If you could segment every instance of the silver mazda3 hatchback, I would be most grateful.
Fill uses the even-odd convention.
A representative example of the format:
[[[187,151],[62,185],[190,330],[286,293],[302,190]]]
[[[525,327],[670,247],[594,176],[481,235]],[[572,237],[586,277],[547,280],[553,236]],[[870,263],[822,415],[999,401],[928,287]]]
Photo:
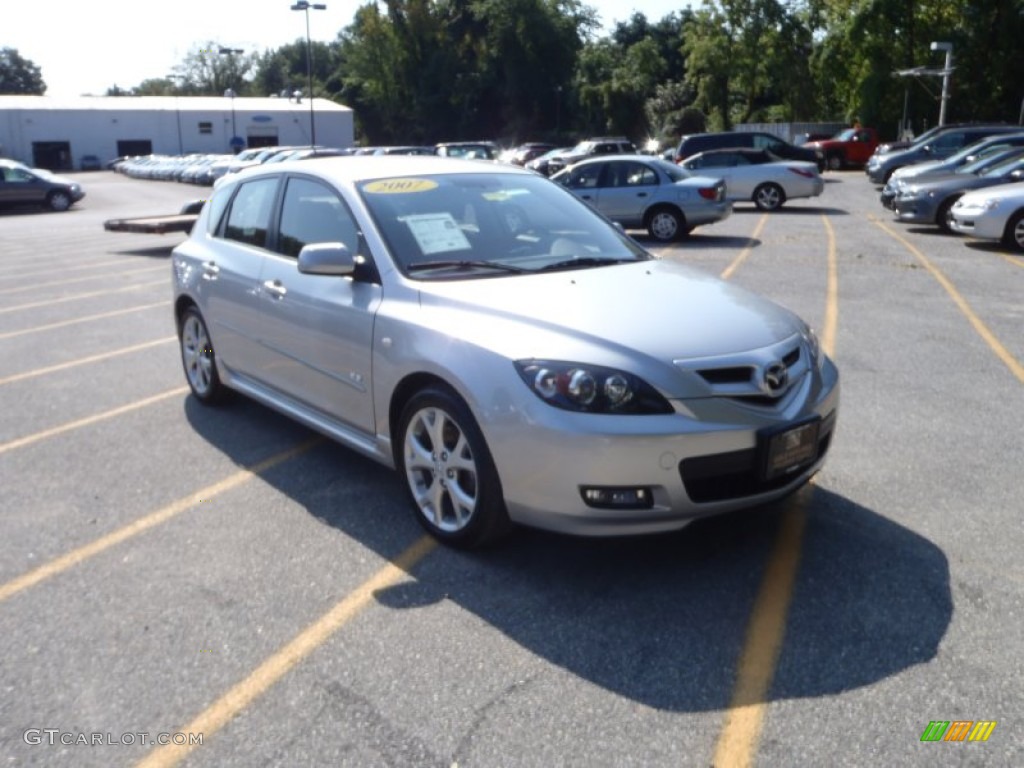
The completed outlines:
[[[289,162],[242,171],[216,188],[187,240],[173,251],[174,309],[186,377],[196,399],[211,405],[230,390],[243,393],[398,471],[424,528],[446,543],[469,548],[498,539],[517,523],[576,534],[609,535],[671,531],[703,516],[766,503],[801,488],[822,465],[836,425],[839,395],[838,372],[805,322],[774,303],[696,269],[654,257],[570,192],[536,174],[510,166],[442,158],[373,156]]]

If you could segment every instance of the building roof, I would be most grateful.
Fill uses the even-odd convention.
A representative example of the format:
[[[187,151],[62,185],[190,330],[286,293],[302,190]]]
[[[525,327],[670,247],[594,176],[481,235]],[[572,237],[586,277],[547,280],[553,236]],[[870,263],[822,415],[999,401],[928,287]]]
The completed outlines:
[[[233,101],[235,110],[270,112],[293,112],[299,107],[308,109],[309,101],[305,99],[298,103],[288,98],[266,97],[236,97],[232,99],[221,96],[125,96],[119,97],[103,96],[56,97],[28,95],[0,95],[0,110],[106,111],[191,111],[208,111],[225,109],[226,103]],[[318,98],[313,101],[316,112],[352,112],[350,108],[327,99]]]

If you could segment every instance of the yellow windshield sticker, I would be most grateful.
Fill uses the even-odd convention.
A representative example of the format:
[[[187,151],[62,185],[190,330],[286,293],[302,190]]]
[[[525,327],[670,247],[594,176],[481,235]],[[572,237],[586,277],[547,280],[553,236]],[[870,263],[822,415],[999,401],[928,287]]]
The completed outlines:
[[[438,184],[432,180],[415,178],[395,178],[371,182],[363,188],[366,193],[373,194],[401,194],[423,192],[437,188]]]

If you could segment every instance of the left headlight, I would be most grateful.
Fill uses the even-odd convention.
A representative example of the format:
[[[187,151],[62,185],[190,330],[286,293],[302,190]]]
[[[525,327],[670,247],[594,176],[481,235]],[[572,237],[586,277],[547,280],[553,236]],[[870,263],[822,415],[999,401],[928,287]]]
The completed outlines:
[[[626,372],[605,367],[565,361],[521,360],[514,363],[518,373],[526,385],[542,400],[552,406],[572,411],[612,414],[664,414],[674,412],[670,403],[650,385],[638,377]]]
[[[819,371],[822,367],[824,362],[824,355],[821,349],[820,342],[815,332],[809,326],[805,326],[803,335],[807,345],[812,362]]]

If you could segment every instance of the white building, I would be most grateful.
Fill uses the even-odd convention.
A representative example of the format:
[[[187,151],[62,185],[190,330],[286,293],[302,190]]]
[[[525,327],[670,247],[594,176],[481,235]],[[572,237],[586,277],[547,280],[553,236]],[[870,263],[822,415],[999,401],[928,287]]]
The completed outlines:
[[[32,166],[58,170],[79,169],[83,155],[96,155],[102,164],[122,155],[201,153],[230,153],[235,148],[278,145],[310,145],[311,109],[308,99],[228,97],[57,97],[0,95],[0,155]],[[317,145],[344,148],[354,144],[353,110],[325,99],[314,99],[312,117]]]

